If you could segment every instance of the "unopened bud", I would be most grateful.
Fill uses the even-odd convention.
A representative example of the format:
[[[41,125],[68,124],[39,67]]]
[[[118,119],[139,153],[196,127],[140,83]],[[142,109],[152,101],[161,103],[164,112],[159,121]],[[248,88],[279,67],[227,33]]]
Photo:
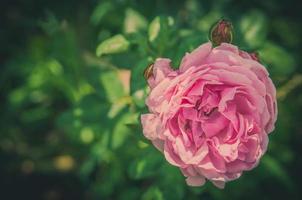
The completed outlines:
[[[212,43],[214,46],[218,46],[222,43],[231,43],[233,38],[233,28],[232,23],[224,19],[221,20],[219,20],[212,28],[210,32],[210,39]]]
[[[152,75],[153,77],[153,72],[154,64],[153,63],[149,65],[144,71],[144,76],[147,81]]]

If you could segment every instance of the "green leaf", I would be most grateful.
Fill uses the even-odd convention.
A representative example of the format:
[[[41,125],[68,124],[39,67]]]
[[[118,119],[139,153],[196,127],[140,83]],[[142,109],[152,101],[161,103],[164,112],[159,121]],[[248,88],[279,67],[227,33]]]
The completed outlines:
[[[150,23],[148,31],[149,37],[149,41],[151,41],[151,42],[155,40],[159,33],[161,27],[160,22],[160,17],[157,17]]]
[[[174,20],[172,17],[160,16],[162,17],[157,17],[150,23],[149,30],[149,41],[151,42],[150,46],[152,50],[153,48],[155,52],[155,57],[168,57],[171,52],[172,48],[175,48],[176,43],[177,39],[176,29],[174,25]]]
[[[141,192],[140,188],[135,185],[133,186],[128,185],[130,186],[124,187],[119,192],[118,197],[115,199],[123,200],[136,199],[140,199],[139,197],[141,196]]]
[[[78,171],[79,174],[81,178],[86,179],[93,170],[96,164],[96,160],[95,158],[91,156],[91,157],[85,160],[85,162],[83,162]]]
[[[161,16],[163,17],[157,17],[150,23],[148,31],[149,39],[150,42],[154,42],[157,41],[162,46],[166,45],[164,44],[168,42],[170,42],[167,44],[170,44],[172,40],[169,37],[173,29],[174,21],[175,20],[171,17],[167,17]]]
[[[138,90],[143,88],[146,87],[147,83],[143,75],[145,69],[151,62],[146,59],[142,59],[137,65],[133,67],[131,72],[130,87],[130,93],[132,94]]]
[[[104,18],[107,13],[113,9],[113,7],[112,3],[107,1],[108,2],[103,2],[98,5],[94,10],[91,16],[91,22],[95,25],[99,24],[103,18]]]
[[[109,144],[111,132],[110,132],[107,130],[103,130],[101,137],[101,139],[96,143],[92,146],[91,147],[91,156],[92,156],[98,161],[103,161],[110,162],[113,156],[113,154],[111,150],[110,152],[109,145]]]
[[[148,152],[141,158],[139,158],[131,163],[128,169],[129,176],[134,179],[141,179],[152,176],[153,175],[159,172],[159,168],[161,167],[162,162],[162,158],[159,152],[155,152],[156,150]]]
[[[112,148],[114,149],[118,148],[123,145],[126,139],[129,135],[131,131],[131,129],[126,125],[128,124],[135,123],[133,122],[137,121],[137,115],[132,113],[126,113],[121,117],[119,118],[117,123],[115,125],[112,135]]]
[[[48,109],[41,107],[34,107],[36,108],[32,108],[28,109],[21,113],[19,113],[20,119],[25,123],[31,123],[49,117],[51,111]]]
[[[262,46],[266,38],[267,34],[267,28],[268,24],[267,20],[265,16],[262,12],[255,10],[254,10],[245,15],[240,22],[240,30],[247,45],[251,48],[256,48]]]
[[[163,192],[165,198],[167,199],[180,200],[185,199],[185,189],[186,191],[188,186],[185,183],[185,181],[184,177],[178,168],[169,164],[166,160],[160,170],[159,175],[160,177],[164,177],[159,180],[157,180],[157,185],[161,188],[166,188]],[[169,184],[172,183],[174,184]]]
[[[145,29],[147,26],[147,20],[141,14],[134,10],[130,8],[129,7],[126,11],[126,16],[124,22],[124,29],[125,33],[131,33],[136,32],[141,29]]]
[[[196,28],[206,34],[208,34],[209,31],[215,22],[217,22],[220,18],[221,20],[222,13],[216,10],[213,10],[199,20],[196,25]]]
[[[267,168],[268,172],[272,174],[272,175],[278,179],[283,183],[288,186],[292,186],[293,183],[291,181],[288,177],[289,177],[288,174],[282,165],[274,158],[270,156],[267,155],[263,157],[262,161],[263,165]]]
[[[58,31],[61,27],[61,24],[60,23],[54,14],[55,13],[50,12],[46,12],[46,20],[38,22],[41,27],[47,34],[52,35]]]
[[[104,41],[100,44],[98,46],[96,50],[96,55],[99,56],[106,54],[111,54],[123,52],[127,50],[128,50],[130,44],[129,42],[123,35],[119,34],[118,34]]]
[[[273,75],[280,76],[287,76],[291,74],[294,71],[295,67],[295,61],[292,55],[281,47],[273,43],[268,42],[264,44],[263,48],[259,51],[261,59],[262,60],[268,65],[269,70]]]
[[[135,91],[132,95],[132,99],[135,105],[139,107],[140,108],[144,108],[146,107],[145,100],[149,92],[149,88],[145,87],[145,88]]]
[[[117,70],[110,70],[112,71],[108,71],[101,73],[100,78],[99,76],[100,81],[104,88],[106,94],[106,98],[107,98],[109,102],[113,103],[117,101],[119,99],[125,96],[126,94],[125,92],[122,84],[118,77]]]
[[[164,200],[163,194],[158,187],[154,186],[149,188],[148,189],[144,194],[143,193],[142,200]]]

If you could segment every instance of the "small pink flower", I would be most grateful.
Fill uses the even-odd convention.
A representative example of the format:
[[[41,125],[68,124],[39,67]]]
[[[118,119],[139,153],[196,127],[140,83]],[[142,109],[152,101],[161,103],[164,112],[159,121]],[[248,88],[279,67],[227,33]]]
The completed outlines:
[[[173,70],[170,66],[170,59],[158,58],[153,66],[152,73],[148,80],[151,90],[146,102],[150,112],[141,116],[144,135],[162,152],[169,163],[180,168],[186,179],[188,185],[195,186],[202,186],[207,179],[220,188],[224,187],[225,182],[239,178],[243,171],[250,170],[256,166],[267,148],[268,140],[268,134],[273,130],[277,115],[276,90],[264,66],[248,53],[240,50],[234,45],[224,43],[213,49],[210,42],[202,45],[192,52],[185,55],[178,70]]]

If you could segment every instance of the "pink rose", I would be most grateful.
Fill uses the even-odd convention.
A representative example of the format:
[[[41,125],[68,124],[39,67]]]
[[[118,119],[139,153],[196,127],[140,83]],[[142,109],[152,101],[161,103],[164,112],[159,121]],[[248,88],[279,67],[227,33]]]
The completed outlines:
[[[273,130],[277,115],[276,90],[264,66],[259,63],[255,57],[246,52],[240,50],[234,45],[224,43],[213,49],[210,42],[202,45],[192,52],[185,55],[178,70],[173,70],[170,66],[170,59],[158,58],[154,64],[152,76],[147,79],[151,90],[146,102],[150,112],[141,116],[144,135],[162,152],[169,163],[180,168],[186,179],[187,184],[193,186],[200,186],[204,184],[206,179],[210,180],[213,184],[220,188],[224,187],[225,182],[239,178],[243,171],[250,170],[256,166],[268,147],[268,134]]]

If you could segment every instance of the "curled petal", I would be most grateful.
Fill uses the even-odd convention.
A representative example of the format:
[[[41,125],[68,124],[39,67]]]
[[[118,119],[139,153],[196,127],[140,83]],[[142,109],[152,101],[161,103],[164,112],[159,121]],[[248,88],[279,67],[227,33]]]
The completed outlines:
[[[215,186],[221,189],[224,189],[225,185],[225,182],[223,181],[211,181]]]
[[[200,46],[192,52],[191,53],[187,53],[182,60],[180,66],[180,71],[183,72],[187,70],[189,68],[193,66],[199,66],[203,64],[205,59],[209,54],[211,52],[212,44],[209,42]]]
[[[200,176],[189,176],[186,180],[187,184],[190,186],[201,186],[205,184],[205,178]]]
[[[160,121],[156,115],[152,114],[145,114],[141,115],[141,120],[143,128],[143,132],[146,138],[151,139],[149,140],[154,140],[158,138],[158,134],[159,134],[161,128],[159,127],[161,126]]]
[[[162,58],[158,58],[154,63],[152,69],[153,69],[151,73],[152,73],[148,78],[148,83],[151,88],[153,88],[165,78],[173,71],[170,65],[171,61],[170,59]]]

